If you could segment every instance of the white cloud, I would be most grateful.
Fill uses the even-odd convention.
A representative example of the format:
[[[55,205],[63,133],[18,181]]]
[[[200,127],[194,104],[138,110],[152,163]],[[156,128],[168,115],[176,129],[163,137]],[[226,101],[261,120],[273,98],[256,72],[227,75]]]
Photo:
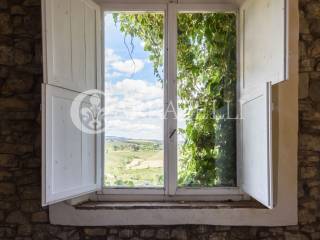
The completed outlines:
[[[106,76],[109,77],[117,77],[123,74],[123,73],[128,74],[132,74],[136,73],[140,71],[144,68],[145,64],[144,60],[139,59],[127,60],[123,60],[120,55],[117,55],[113,49],[107,48],[105,50],[105,61],[106,67],[105,65],[106,72]],[[110,71],[112,67],[116,71],[112,72]]]
[[[116,61],[111,63],[111,66],[115,69],[120,72],[131,74],[137,73],[137,72],[141,71],[144,67],[144,61],[139,59],[132,59],[134,60]]]
[[[163,90],[160,83],[152,84],[151,84],[146,81],[142,80],[125,79],[123,80],[118,82],[114,85],[110,87],[112,87],[111,91],[116,94],[125,95],[129,98],[145,100],[157,98],[162,98],[163,94]]]
[[[106,76],[110,78],[117,77],[121,76],[122,74],[118,72],[114,72],[108,73],[106,70]]]
[[[136,131],[155,130],[161,129],[160,126],[159,126],[152,124],[148,124],[140,123],[142,124],[137,123],[133,123],[129,121],[119,120],[109,120],[111,121],[107,121],[108,128],[113,129],[120,129],[123,131],[135,132]]]
[[[105,48],[105,60],[107,65],[108,63],[108,65],[114,62],[122,60],[121,59],[121,57],[119,55],[115,54],[114,50],[109,48]]]
[[[107,93],[108,93],[106,101],[107,121],[107,134],[135,138],[158,139],[162,139],[163,119],[163,90],[160,84],[152,84],[142,80],[125,79],[118,82],[107,86]]]
[[[109,93],[107,97],[107,112],[113,116],[125,116],[130,119],[155,118],[161,119],[163,111],[163,90],[160,84],[148,84],[146,81],[140,80],[125,79],[115,84],[107,86],[107,93]]]

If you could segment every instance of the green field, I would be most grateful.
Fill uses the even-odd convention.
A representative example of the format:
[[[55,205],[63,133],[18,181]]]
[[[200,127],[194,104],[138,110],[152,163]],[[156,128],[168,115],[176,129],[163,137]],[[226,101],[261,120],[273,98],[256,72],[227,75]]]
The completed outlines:
[[[141,140],[125,139],[114,137],[108,137],[105,144],[105,185],[113,187],[163,187],[163,147],[162,142],[154,140]]]

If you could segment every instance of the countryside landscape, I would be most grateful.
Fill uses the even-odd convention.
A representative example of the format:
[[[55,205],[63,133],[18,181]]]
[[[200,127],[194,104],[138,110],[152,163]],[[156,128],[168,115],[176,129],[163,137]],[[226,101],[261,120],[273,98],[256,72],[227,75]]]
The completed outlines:
[[[163,186],[163,145],[162,141],[156,140],[144,140],[124,138],[121,137],[107,136],[105,143],[105,186],[114,187],[159,187]]]

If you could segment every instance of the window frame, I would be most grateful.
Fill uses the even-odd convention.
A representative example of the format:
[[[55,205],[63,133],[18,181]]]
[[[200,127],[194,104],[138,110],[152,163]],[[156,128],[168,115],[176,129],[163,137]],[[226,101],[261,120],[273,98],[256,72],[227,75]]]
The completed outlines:
[[[298,163],[297,159],[298,141],[298,75],[299,63],[298,58],[299,20],[298,1],[287,0],[288,7],[287,24],[287,59],[288,81],[273,86],[273,96],[275,101],[274,110],[275,115],[273,119],[276,123],[273,128],[277,134],[272,136],[277,147],[273,152],[277,167],[274,172],[276,183],[276,191],[277,204],[274,209],[224,207],[215,209],[205,208],[159,208],[155,207],[152,209],[147,208],[115,209],[98,208],[96,209],[78,209],[72,205],[88,200],[89,195],[82,195],[78,198],[76,197],[66,202],[60,202],[49,206],[49,211],[50,223],[55,225],[76,226],[94,226],[92,227],[143,225],[189,225],[187,224],[206,225],[239,226],[284,226],[297,225],[298,221],[297,176]],[[226,2],[241,6],[244,0],[224,0]],[[145,1],[147,0],[118,0],[127,6],[128,3]],[[43,11],[43,35],[44,37],[46,29],[45,25],[45,11]],[[95,0],[100,5],[115,0]],[[94,200],[101,196],[107,196],[112,197],[112,195],[100,195],[92,194],[91,197]],[[44,58],[44,82],[46,82],[46,58]],[[169,0],[154,0],[155,3],[167,3]],[[221,2],[221,0],[201,0],[201,2]],[[47,49],[45,38],[43,37],[43,45],[45,51]],[[179,0],[179,2],[189,2],[194,0]],[[46,0],[42,0],[42,9],[45,5]],[[46,143],[43,138],[42,146],[46,146]],[[45,129],[45,121],[43,121],[43,129]],[[45,110],[45,104],[40,107]],[[148,198],[144,198],[143,201],[148,201]],[[43,163],[42,168],[46,169]]]
[[[97,193],[94,199],[104,201],[144,201],[149,198],[152,201],[179,201],[184,200],[207,201],[217,201],[230,200],[237,201],[249,199],[248,195],[243,192],[238,185],[231,187],[177,187],[178,164],[177,147],[177,133],[173,138],[169,139],[170,133],[177,128],[177,119],[164,119],[164,188],[137,188],[115,187],[108,187],[104,185],[105,155],[104,143],[105,133],[103,133],[102,166],[102,190]],[[168,107],[170,101],[177,110],[177,64],[176,60],[177,50],[177,12],[232,12],[236,14],[237,40],[237,99],[239,99],[239,50],[239,8],[233,4],[225,3],[226,4],[212,3],[200,3],[195,0],[179,3],[170,3],[166,2],[160,3],[151,3],[146,0],[129,3],[118,3],[114,0],[101,4],[102,17],[103,41],[103,50],[104,48],[105,29],[104,14],[107,12],[117,11],[122,12],[142,12],[146,11],[163,12],[164,16],[164,74],[165,78],[164,91],[164,112]],[[237,137],[237,153],[236,168],[238,168],[238,159],[241,155]],[[237,124],[237,136],[239,131],[239,124]],[[104,55],[103,62],[105,62]],[[103,83],[103,90],[105,80]]]

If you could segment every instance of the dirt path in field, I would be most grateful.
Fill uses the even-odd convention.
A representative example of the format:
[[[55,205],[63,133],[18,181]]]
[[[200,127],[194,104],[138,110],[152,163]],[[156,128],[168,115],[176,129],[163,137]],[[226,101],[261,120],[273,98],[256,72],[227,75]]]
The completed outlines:
[[[147,160],[136,158],[137,159],[133,159],[131,163],[127,165],[127,168],[130,169],[141,169],[154,168],[158,168],[163,167],[163,162],[160,160]]]

